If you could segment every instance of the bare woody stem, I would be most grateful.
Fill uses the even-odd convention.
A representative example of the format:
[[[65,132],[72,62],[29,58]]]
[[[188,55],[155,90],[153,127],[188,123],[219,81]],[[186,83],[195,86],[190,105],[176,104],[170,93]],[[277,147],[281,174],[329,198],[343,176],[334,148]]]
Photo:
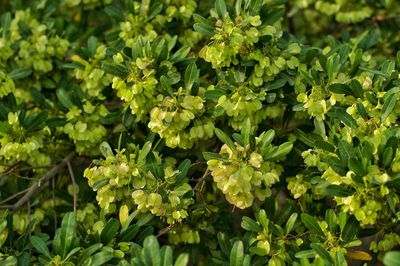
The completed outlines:
[[[74,157],[76,152],[72,152],[59,163],[52,168],[42,177],[33,185],[29,188],[24,196],[17,202],[14,205],[10,206],[10,210],[13,212],[17,211],[21,207],[28,202],[32,195],[38,190],[48,181],[57,174],[60,170],[64,168],[66,164],[70,162]]]

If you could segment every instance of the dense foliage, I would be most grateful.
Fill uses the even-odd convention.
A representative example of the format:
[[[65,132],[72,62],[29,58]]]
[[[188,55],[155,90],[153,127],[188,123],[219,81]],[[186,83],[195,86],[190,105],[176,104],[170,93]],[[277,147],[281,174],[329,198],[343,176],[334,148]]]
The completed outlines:
[[[265,265],[272,266],[295,265],[400,265],[400,175],[400,51],[400,2],[395,0],[119,0],[0,0],[0,265],[177,265]]]

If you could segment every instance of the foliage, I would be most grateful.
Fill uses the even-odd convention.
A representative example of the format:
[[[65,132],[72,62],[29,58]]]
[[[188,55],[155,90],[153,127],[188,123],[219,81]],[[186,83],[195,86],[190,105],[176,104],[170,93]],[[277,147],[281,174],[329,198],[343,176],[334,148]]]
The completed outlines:
[[[400,6],[398,1],[259,0],[22,0],[0,1],[0,265],[151,265],[155,266],[214,265],[296,265],[399,265],[400,227],[400,133],[397,119],[400,115],[400,33]]]

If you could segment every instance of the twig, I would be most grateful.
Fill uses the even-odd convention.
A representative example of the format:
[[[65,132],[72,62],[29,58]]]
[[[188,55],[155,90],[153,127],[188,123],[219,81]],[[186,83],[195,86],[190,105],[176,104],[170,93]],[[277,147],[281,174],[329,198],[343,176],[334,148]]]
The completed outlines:
[[[71,152],[68,156],[64,158],[62,162],[55,166],[51,169],[41,178],[34,185],[30,187],[26,194],[15,204],[10,208],[13,212],[17,211],[20,207],[24,205],[30,198],[42,185],[48,181],[54,176],[71,160],[72,160],[75,155],[75,152]]]
[[[67,165],[71,179],[73,186],[73,210],[74,214],[76,214],[77,208],[77,200],[76,187],[76,183],[74,173],[72,168],[70,162],[67,162]]]
[[[51,178],[52,192],[53,207],[54,211],[54,231],[56,231],[57,227],[57,222],[58,224],[57,218],[57,214],[55,210],[56,205],[55,188],[55,178],[54,176]]]
[[[0,205],[2,205],[7,202],[15,198],[20,195],[25,193],[25,192],[29,190],[29,188],[27,188],[12,195],[0,202]]]
[[[175,223],[173,224],[172,224],[165,228],[160,231],[159,234],[156,235],[156,237],[159,237],[167,233],[172,230],[172,229],[178,225],[179,224]]]
[[[198,181],[197,183],[193,189],[194,191],[198,191],[200,192],[203,190],[198,188],[203,185],[200,184],[202,184],[209,174],[209,173],[210,172],[208,168],[203,175]]]
[[[7,175],[16,169],[18,166],[19,165],[23,162],[19,161],[10,166],[3,172],[0,175],[0,177],[3,177]]]

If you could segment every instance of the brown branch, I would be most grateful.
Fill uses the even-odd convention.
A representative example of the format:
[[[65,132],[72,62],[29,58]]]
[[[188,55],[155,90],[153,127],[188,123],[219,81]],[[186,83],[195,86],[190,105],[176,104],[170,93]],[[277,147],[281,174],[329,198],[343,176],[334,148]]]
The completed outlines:
[[[156,237],[159,237],[167,233],[172,230],[172,229],[178,225],[179,224],[175,223],[173,224],[172,224],[165,228],[160,231],[159,234],[156,235]]]
[[[6,176],[15,170],[15,169],[23,162],[19,161],[14,164],[8,167],[5,171],[0,174],[0,177],[2,177]]]
[[[9,208],[14,212],[16,211],[24,205],[31,197],[37,190],[41,188],[43,184],[44,184],[48,181],[54,176],[70,161],[74,158],[75,154],[75,152],[71,152],[68,156],[64,158],[62,162],[58,164],[51,169],[42,177],[32,186],[29,189],[25,195],[16,203]]]
[[[67,163],[68,169],[71,179],[73,186],[73,210],[74,214],[76,214],[77,208],[77,199],[76,188],[77,184],[76,183],[74,174],[73,170],[69,161]]]
[[[22,194],[23,194],[29,190],[29,188],[27,188],[12,195],[0,202],[0,205],[2,205],[7,202],[17,197]]]

